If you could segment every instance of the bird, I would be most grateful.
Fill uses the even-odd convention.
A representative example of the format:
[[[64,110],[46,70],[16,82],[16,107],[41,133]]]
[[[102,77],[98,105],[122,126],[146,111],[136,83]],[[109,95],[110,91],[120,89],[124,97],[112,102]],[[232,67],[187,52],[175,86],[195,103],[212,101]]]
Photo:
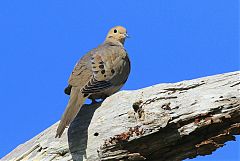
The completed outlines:
[[[120,90],[127,80],[130,73],[131,66],[129,57],[127,52],[124,47],[125,39],[129,37],[126,28],[122,26],[115,26],[109,30],[106,37],[104,42],[97,47],[91,50],[84,55],[76,64],[68,80],[68,86],[64,89],[65,94],[70,95],[68,103],[64,112],[62,116],[56,132],[56,138],[60,138],[63,133],[65,129],[74,119],[87,98],[92,100],[93,103],[95,103],[97,99],[104,99]]]

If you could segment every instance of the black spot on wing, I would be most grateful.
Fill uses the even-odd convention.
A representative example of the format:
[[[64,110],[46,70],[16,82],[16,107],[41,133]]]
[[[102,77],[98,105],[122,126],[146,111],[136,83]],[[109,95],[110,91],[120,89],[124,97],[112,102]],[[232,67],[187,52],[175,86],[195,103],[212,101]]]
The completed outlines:
[[[104,65],[99,65],[100,70],[101,69],[104,69]]]
[[[112,68],[111,73],[114,74],[115,72],[114,68],[113,70]]]
[[[104,74],[105,74],[105,70],[102,70],[101,73]]]

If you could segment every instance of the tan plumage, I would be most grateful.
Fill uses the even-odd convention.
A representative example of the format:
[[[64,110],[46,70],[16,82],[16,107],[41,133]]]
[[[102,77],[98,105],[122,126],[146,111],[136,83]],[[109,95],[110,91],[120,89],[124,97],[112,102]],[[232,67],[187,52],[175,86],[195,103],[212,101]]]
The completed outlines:
[[[65,93],[70,95],[69,101],[65,111],[58,126],[56,137],[61,137],[62,134],[66,126],[68,126],[73,120],[75,118],[81,107],[87,98],[94,100],[99,98],[103,99],[113,94],[119,90],[123,86],[127,79],[130,72],[130,62],[126,51],[123,46],[126,38],[128,36],[125,28],[121,26],[116,26],[111,29],[108,33],[106,38],[103,44],[92,50],[82,57],[75,66],[71,75],[68,81],[69,85],[65,90]]]

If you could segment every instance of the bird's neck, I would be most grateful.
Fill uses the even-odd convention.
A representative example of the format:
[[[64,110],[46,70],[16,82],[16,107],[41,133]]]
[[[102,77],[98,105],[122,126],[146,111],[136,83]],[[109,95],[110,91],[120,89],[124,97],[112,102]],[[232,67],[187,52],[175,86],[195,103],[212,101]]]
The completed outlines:
[[[122,46],[124,45],[124,40],[118,40],[111,37],[107,37],[104,42],[105,43],[111,43]]]

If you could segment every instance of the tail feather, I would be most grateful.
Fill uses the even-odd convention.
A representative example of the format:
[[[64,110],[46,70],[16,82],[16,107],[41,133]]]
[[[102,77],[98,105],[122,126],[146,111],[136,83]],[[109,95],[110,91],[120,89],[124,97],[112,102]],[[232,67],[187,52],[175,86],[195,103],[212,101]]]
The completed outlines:
[[[73,87],[71,91],[70,99],[63,115],[62,116],[61,120],[58,126],[56,136],[54,137],[58,137],[60,138],[64,131],[66,127],[67,126],[71,123],[76,116],[84,102],[85,102],[86,98],[80,91],[80,89],[75,87],[75,88]]]

